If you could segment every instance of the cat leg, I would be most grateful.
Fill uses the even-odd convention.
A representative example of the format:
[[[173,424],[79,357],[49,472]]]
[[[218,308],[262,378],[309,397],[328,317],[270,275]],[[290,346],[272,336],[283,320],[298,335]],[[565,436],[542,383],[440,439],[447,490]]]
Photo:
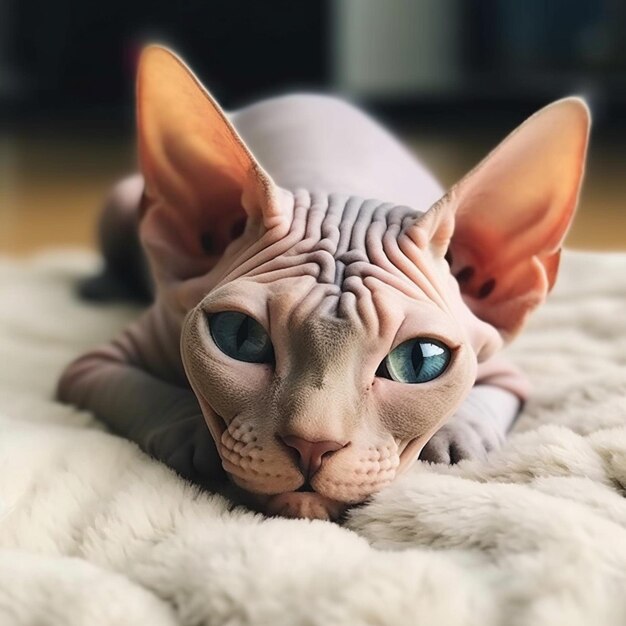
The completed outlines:
[[[110,427],[112,431],[137,443],[141,449],[171,467],[183,477],[213,489],[226,478],[220,459],[196,398],[192,391],[163,381],[127,361],[117,345],[110,344],[84,355],[69,365],[61,377],[57,391],[57,398],[61,401],[92,412]]]
[[[500,448],[519,413],[523,403],[528,394],[528,383],[521,371],[504,359],[498,356],[479,366],[476,383],[463,403],[455,413],[433,436],[427,443],[420,454],[420,459],[432,462],[452,464],[465,459],[485,459],[490,451]]]
[[[428,442],[420,454],[420,459],[431,462],[453,464],[465,459],[485,459],[490,450],[499,449],[506,439],[506,434],[518,415],[521,403],[517,395],[499,387],[488,385],[478,385],[473,388],[463,404],[457,411],[435,434]]]
[[[106,199],[100,218],[98,229],[98,241],[104,260],[104,267],[101,273],[84,281],[80,287],[80,294],[87,299],[102,301],[116,299],[135,299],[148,302],[151,298],[152,288],[145,258],[140,245],[138,233],[140,204],[144,189],[144,182],[141,175],[135,174],[124,179],[115,185]]]

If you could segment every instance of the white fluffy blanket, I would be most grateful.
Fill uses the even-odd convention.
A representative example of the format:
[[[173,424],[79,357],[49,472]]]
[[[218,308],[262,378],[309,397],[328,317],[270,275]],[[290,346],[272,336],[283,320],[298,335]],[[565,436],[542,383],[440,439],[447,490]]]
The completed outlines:
[[[137,312],[127,307],[89,307],[72,296],[73,282],[94,267],[95,259],[87,254],[63,252],[24,262],[0,261],[0,624],[125,625],[358,625],[578,625],[626,623],[626,283],[626,255],[566,254],[556,291],[509,353],[532,377],[536,390],[506,447],[483,462],[465,462],[456,467],[416,465],[411,472],[352,515],[344,528],[331,523],[272,519],[230,507],[224,499],[199,491],[122,439],[109,435],[92,417],[52,401],[54,382],[65,362],[90,345],[110,336]]]

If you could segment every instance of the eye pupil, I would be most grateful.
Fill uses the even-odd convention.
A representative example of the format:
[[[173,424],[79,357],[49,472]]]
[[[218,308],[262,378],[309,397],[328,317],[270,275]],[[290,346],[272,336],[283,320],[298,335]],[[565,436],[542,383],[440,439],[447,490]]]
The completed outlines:
[[[246,340],[249,334],[249,328],[248,317],[240,323],[237,333],[237,347],[239,351]]]
[[[253,318],[242,313],[234,311],[225,311],[209,315],[208,322],[210,332],[214,342],[223,353],[237,360],[253,363],[271,363],[274,359],[273,347],[270,339],[263,326]]]
[[[415,341],[411,354],[411,358],[414,369],[417,374],[421,371],[424,362],[424,358],[421,345],[418,341]]]

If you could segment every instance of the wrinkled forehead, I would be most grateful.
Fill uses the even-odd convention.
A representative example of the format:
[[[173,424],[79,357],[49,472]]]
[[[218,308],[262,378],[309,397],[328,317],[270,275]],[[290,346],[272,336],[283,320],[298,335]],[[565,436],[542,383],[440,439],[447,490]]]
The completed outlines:
[[[406,232],[424,212],[406,206],[338,194],[309,193],[300,189],[294,196],[293,218],[288,233],[272,240],[273,232],[267,232],[236,260],[218,283],[222,285],[244,276],[266,281],[276,280],[299,273],[303,275],[314,275],[318,283],[336,285],[343,293],[352,291],[352,284],[369,276],[383,279],[413,298],[421,294],[445,307],[432,271],[432,261],[427,252],[420,250]]]
[[[294,219],[288,234],[276,241],[260,240],[250,247],[223,277],[219,285],[204,301],[208,307],[244,309],[250,314],[274,324],[286,324],[310,336],[338,343],[355,335],[396,333],[407,318],[419,319],[419,332],[457,342],[459,337],[451,338],[451,314],[445,298],[440,267],[404,233],[421,213],[409,207],[351,197],[300,192],[295,195]]]

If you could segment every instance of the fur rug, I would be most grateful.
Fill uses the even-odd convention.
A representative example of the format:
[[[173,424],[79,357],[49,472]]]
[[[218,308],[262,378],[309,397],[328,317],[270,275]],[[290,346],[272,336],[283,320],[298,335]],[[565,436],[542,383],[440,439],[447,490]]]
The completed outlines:
[[[78,302],[72,294],[75,281],[95,266],[95,257],[65,251],[22,262],[0,261],[0,625],[133,625],[383,625],[609,625],[626,623],[626,284],[626,254],[566,253],[557,289],[509,353],[531,376],[536,389],[505,448],[491,455],[488,462],[465,462],[456,467],[417,465],[407,475],[352,514],[344,528],[330,523],[262,518],[188,484],[128,442],[108,434],[91,416],[51,401],[55,381],[64,363],[87,347],[114,334],[137,311],[123,306],[94,307]]]

